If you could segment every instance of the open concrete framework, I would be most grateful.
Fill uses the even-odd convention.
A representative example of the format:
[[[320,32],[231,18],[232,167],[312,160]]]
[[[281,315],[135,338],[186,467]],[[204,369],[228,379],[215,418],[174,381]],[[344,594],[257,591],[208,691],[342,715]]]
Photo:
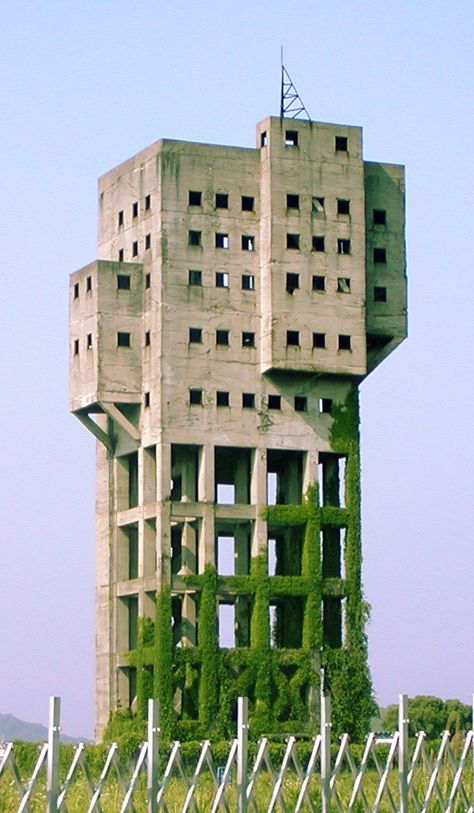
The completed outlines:
[[[100,178],[98,260],[73,274],[70,283],[71,410],[97,436],[97,731],[100,735],[112,709],[145,705],[149,695],[158,696],[169,715],[188,723],[196,734],[217,715],[226,714],[239,693],[249,695],[251,709],[263,709],[263,720],[302,720],[327,652],[359,646],[363,642],[357,394],[359,384],[406,336],[406,289],[404,235],[404,168],[363,161],[361,128],[278,118],[268,118],[257,125],[255,149],[161,140]]]

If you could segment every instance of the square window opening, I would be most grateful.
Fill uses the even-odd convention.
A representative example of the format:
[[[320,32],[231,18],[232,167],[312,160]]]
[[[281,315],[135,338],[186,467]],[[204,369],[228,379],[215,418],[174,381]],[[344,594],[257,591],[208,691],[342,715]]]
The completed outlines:
[[[286,245],[287,249],[291,249],[295,250],[300,248],[300,234],[288,233],[286,236]]]
[[[326,334],[319,332],[313,332],[313,349],[324,349],[326,346]]]
[[[350,278],[343,278],[339,277],[337,280],[337,292],[340,293],[347,294],[351,292],[351,282]]]
[[[215,208],[226,209],[230,208],[228,205],[229,201],[229,195],[226,193],[216,193],[215,198]]]
[[[337,241],[337,251],[339,255],[349,255],[351,251],[351,240],[344,238],[339,238]]]
[[[322,275],[313,275],[312,280],[312,290],[314,291],[325,292],[325,277]]]
[[[189,330],[189,343],[202,343],[202,328],[190,327]]]
[[[299,195],[297,194],[287,194],[286,197],[286,205],[288,209],[294,209],[299,210],[300,206],[299,205]]]
[[[384,248],[380,248],[376,247],[373,251],[373,259],[374,263],[385,264],[386,262],[386,249]]]
[[[202,192],[200,191],[189,190],[188,197],[188,206],[201,206],[202,200]]]
[[[289,330],[286,333],[286,346],[299,346],[300,342],[299,331]]]
[[[247,274],[243,274],[242,277],[242,290],[255,290],[255,279],[254,275]]]
[[[242,235],[241,240],[241,246],[242,250],[247,251],[255,251],[255,237],[247,235]]]
[[[350,201],[346,199],[337,199],[337,214],[340,215],[349,215],[350,213]]]
[[[312,238],[312,250],[315,252],[325,252],[325,237],[320,235],[314,235]]]
[[[200,270],[190,269],[188,273],[188,284],[191,286],[202,286],[202,271]]]
[[[216,330],[216,345],[223,346],[229,346],[229,330],[218,329],[220,330]]]
[[[277,394],[269,394],[268,397],[268,409],[276,410],[280,410],[281,408],[281,396]]]
[[[117,277],[117,289],[122,290],[130,290],[131,288],[131,279],[129,275],[125,275],[119,274]]]
[[[201,246],[201,239],[202,235],[201,231],[191,230],[189,230],[188,235],[188,244],[191,246]]]
[[[243,332],[242,335],[242,346],[245,347],[255,347],[255,333],[253,332]]]
[[[319,409],[320,413],[332,414],[331,413],[332,411],[333,401],[332,399],[323,397],[319,399]]]
[[[242,211],[254,212],[254,197],[252,196],[242,196],[241,199],[241,207]]]
[[[386,225],[386,210],[377,209],[373,209],[373,223],[376,225]]]
[[[324,214],[325,201],[325,197],[316,196],[312,196],[312,214]]]
[[[335,139],[335,151],[347,152],[348,148],[348,141],[347,137],[341,136],[336,136]]]
[[[215,281],[216,287],[221,288],[229,288],[229,274],[226,272],[216,272]]]
[[[379,286],[375,286],[374,289],[374,301],[377,302],[386,302],[387,300],[387,291],[386,287]]]
[[[127,348],[131,348],[131,334],[128,332],[117,332],[117,347]]]
[[[285,135],[285,146],[294,147],[298,146],[298,131],[292,130],[286,130]]]
[[[189,391],[189,401],[190,405],[202,405],[202,401],[203,393],[202,389],[192,388]]]
[[[294,399],[294,408],[296,412],[307,412],[307,397],[305,396],[295,396]]]
[[[338,348],[339,350],[350,351],[351,349],[351,335],[339,334],[338,339]]]
[[[229,235],[225,233],[215,233],[215,247],[221,249],[229,249]]]

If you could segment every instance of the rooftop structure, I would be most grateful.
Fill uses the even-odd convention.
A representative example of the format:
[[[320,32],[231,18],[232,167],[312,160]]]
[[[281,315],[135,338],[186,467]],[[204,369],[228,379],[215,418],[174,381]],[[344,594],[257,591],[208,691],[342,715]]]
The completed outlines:
[[[361,574],[358,384],[406,337],[406,289],[404,235],[404,174],[401,166],[363,161],[361,128],[282,118],[268,118],[258,124],[254,149],[160,140],[104,175],[99,182],[98,261],[72,274],[70,286],[71,411],[97,436],[97,731],[101,733],[111,711],[130,706],[143,715],[148,696],[159,696],[168,726],[195,737],[227,720],[236,695],[249,696],[254,724],[265,730],[310,719],[323,664],[336,693],[339,679],[358,663],[366,685],[360,704],[371,694],[366,662]]]

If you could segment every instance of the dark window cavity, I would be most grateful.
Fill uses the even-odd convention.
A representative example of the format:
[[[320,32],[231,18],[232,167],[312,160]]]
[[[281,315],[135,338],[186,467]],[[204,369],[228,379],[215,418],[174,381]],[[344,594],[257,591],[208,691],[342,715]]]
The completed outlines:
[[[374,301],[377,302],[386,302],[387,300],[387,291],[386,287],[379,286],[375,286],[374,289]]]
[[[117,332],[117,346],[120,347],[129,348],[131,345],[131,334],[128,332]]]
[[[348,146],[348,141],[347,137],[341,136],[336,136],[335,139],[335,151],[338,151],[347,152]]]
[[[242,277],[242,289],[245,290],[255,290],[255,279],[254,275],[247,274],[243,274]]]
[[[201,238],[202,234],[201,231],[190,230],[188,233],[188,244],[191,246],[200,246],[201,244]]]
[[[75,283],[74,286],[73,293],[73,297],[74,299],[78,299],[79,297],[79,287],[80,289],[79,283]]]
[[[351,337],[348,335],[341,335],[341,333],[338,337],[338,349],[341,350],[351,350]]]
[[[202,192],[200,191],[196,191],[190,190],[188,194],[188,202],[189,206],[201,206],[202,196]]]
[[[255,394],[253,393],[243,393],[242,396],[242,407],[245,408],[254,408],[255,406]]]
[[[147,408],[150,406],[150,391],[149,393],[148,391],[144,393],[144,407]]]
[[[294,408],[296,412],[307,412],[307,397],[305,396],[295,396],[294,399]]]
[[[293,130],[286,130],[285,135],[285,145],[291,147],[298,146],[298,132]]]
[[[216,345],[220,345],[227,346],[229,345],[229,330],[225,330],[221,329],[220,330],[216,330]]]
[[[131,288],[131,279],[129,275],[125,275],[119,274],[117,277],[117,288],[120,290],[130,290]]]
[[[247,235],[242,235],[241,240],[241,246],[242,250],[250,251],[254,251],[255,247],[255,237]]]
[[[202,286],[202,271],[198,270],[190,269],[188,273],[188,284],[191,286]]]
[[[289,294],[293,294],[294,291],[299,288],[299,274],[295,273],[286,273],[286,290]]]
[[[92,290],[92,277],[90,276],[89,275],[86,279],[86,292],[91,292]]]
[[[118,260],[119,262],[123,262],[124,260],[124,251],[123,249],[119,249],[118,256]]]
[[[314,291],[325,292],[325,277],[321,275],[312,275],[312,290]]]
[[[228,209],[228,201],[229,197],[228,194],[224,193],[216,193],[215,198],[215,207],[218,208],[224,209]]]
[[[286,245],[287,249],[300,249],[300,234],[294,234],[288,233],[286,236]]]
[[[151,342],[151,333],[148,329],[145,333],[145,345],[146,347],[150,346]]]
[[[134,218],[138,217],[139,210],[139,206],[138,202],[134,202],[132,205],[132,217]]]
[[[286,342],[287,346],[299,346],[299,331],[288,330],[286,334]]]
[[[252,212],[254,209],[254,197],[252,196],[242,196],[241,201],[241,205],[242,211],[248,211]]]
[[[74,354],[75,356],[79,354],[79,339],[75,339],[74,342]]]
[[[149,250],[151,247],[151,234],[146,234],[145,239],[145,250]]]
[[[377,209],[373,209],[373,223],[377,225],[386,225],[386,210]]]
[[[313,348],[324,349],[326,346],[326,334],[319,332],[313,332]]]
[[[228,273],[224,272],[216,272],[215,281],[216,287],[225,288],[229,288],[229,277]]]
[[[277,410],[281,409],[281,395],[271,394],[269,395],[268,396],[268,408]]]
[[[151,284],[151,273],[146,273],[145,278],[145,288],[148,289],[150,288]]]
[[[216,248],[227,249],[229,248],[229,238],[228,234],[222,233],[216,233],[215,238],[215,244]]]
[[[118,212],[118,227],[120,227],[124,225],[124,211],[122,210]]]
[[[189,392],[189,401],[190,405],[201,405],[202,403],[202,389],[190,389]]]
[[[92,347],[92,335],[93,334],[89,333],[86,338],[86,347],[87,349],[91,349]]]
[[[267,145],[267,132],[263,130],[260,136],[260,146],[263,147]]]
[[[132,244],[132,256],[134,257],[138,256],[138,241],[134,241]]]
[[[216,403],[218,407],[227,407],[230,405],[229,396],[229,392],[221,391],[217,391],[216,396]]]
[[[299,195],[297,194],[287,194],[286,197],[286,204],[288,209],[294,209],[299,210]]]
[[[202,341],[202,329],[200,328],[190,327],[189,330],[189,343],[201,343]]]
[[[151,196],[149,193],[145,198],[145,211],[149,211],[151,208]]]
[[[386,249],[384,248],[374,248],[373,253],[373,259],[374,263],[378,263],[385,264],[386,262]]]
[[[316,252],[324,252],[325,250],[325,237],[323,236],[316,235],[312,237],[312,250]]]
[[[333,403],[332,399],[326,398],[320,398],[319,401],[319,411],[322,413],[331,413],[332,409],[332,405]]]
[[[351,244],[351,240],[343,238],[339,238],[337,241],[337,248],[338,254],[343,255],[350,254]]]
[[[346,199],[337,199],[337,214],[340,215],[349,215],[350,213],[350,201]]]
[[[337,292],[346,294],[350,293],[351,289],[351,282],[350,278],[340,278],[340,276],[337,280]]]
[[[315,214],[324,214],[324,205],[325,201],[324,197],[318,196],[312,196],[312,212]]]
[[[255,333],[253,332],[243,332],[242,335],[242,346],[245,347],[255,347]]]

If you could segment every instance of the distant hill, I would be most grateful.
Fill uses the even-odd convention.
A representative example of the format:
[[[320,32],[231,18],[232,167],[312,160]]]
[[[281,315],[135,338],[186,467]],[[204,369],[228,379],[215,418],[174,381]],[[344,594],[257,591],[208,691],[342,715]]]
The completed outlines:
[[[40,724],[27,722],[19,719],[12,715],[0,713],[0,741],[8,742],[15,740],[30,742],[47,742],[48,732],[46,727]],[[61,742],[73,744],[83,741],[88,742],[85,738],[74,738],[64,734],[61,731]]]

